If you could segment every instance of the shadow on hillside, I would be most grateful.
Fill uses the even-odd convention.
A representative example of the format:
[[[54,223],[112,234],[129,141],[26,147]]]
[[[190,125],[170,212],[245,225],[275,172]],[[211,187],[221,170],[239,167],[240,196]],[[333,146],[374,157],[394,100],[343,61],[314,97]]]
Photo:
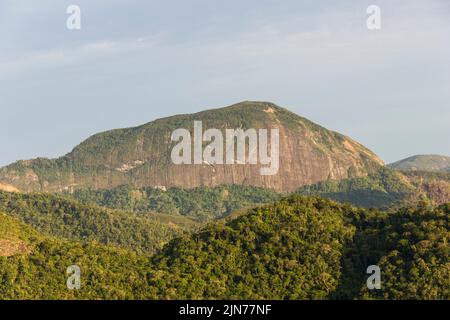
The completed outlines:
[[[377,265],[382,256],[386,255],[388,251],[383,235],[383,228],[386,222],[384,219],[377,219],[370,223],[362,222],[353,223],[357,228],[356,232],[352,240],[345,244],[343,256],[341,260],[341,274],[338,285],[335,291],[330,295],[330,299],[348,300],[361,298],[361,290],[366,284],[366,280],[371,275],[366,273],[367,268],[371,265]]]
[[[359,190],[339,192],[333,192],[323,193],[319,194],[319,196],[343,203],[347,203],[351,204],[355,206],[366,208],[376,208],[383,209],[388,208],[396,203],[401,200],[405,198],[406,195],[401,193],[396,193],[394,194],[372,189],[362,189],[364,190]]]

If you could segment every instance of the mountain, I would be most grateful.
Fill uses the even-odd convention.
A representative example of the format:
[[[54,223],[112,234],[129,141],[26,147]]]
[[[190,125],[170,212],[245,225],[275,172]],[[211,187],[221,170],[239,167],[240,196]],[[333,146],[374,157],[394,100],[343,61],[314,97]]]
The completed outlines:
[[[247,101],[223,108],[185,115],[179,115],[161,119],[133,128],[112,130],[94,135],[74,148],[72,152],[60,158],[51,160],[42,158],[17,162],[0,169],[0,183],[9,188],[15,188],[25,192],[36,191],[61,192],[87,188],[98,189],[109,189],[122,185],[132,185],[137,188],[155,186],[165,188],[176,186],[188,188],[226,184],[240,184],[273,189],[279,191],[292,191],[302,186],[330,179],[342,179],[352,177],[363,176],[383,165],[382,160],[371,151],[348,137],[326,129],[314,123],[272,103]],[[171,159],[171,151],[178,143],[171,140],[172,133],[177,129],[186,129],[193,135],[195,121],[201,121],[203,130],[217,128],[223,133],[226,129],[256,129],[279,130],[279,170],[272,175],[262,175],[260,170],[266,164],[212,164],[205,162],[198,164],[174,164]]]
[[[444,172],[450,172],[450,157],[439,155],[417,155],[393,163],[388,165],[391,169],[406,171],[421,171]]]

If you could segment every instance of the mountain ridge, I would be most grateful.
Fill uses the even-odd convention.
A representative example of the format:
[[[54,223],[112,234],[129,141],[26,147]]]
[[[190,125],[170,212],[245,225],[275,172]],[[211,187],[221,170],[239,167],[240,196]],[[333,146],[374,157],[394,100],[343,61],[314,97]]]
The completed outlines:
[[[450,172],[450,157],[442,155],[426,154],[422,155],[417,155],[411,156],[401,160],[386,165],[391,168],[396,170],[413,171],[421,171],[444,172]]]
[[[23,191],[40,191],[53,192],[68,191],[85,188],[106,189],[125,184],[131,184],[137,187],[156,186],[177,186],[191,188],[199,186],[212,186],[222,184],[240,184],[273,189],[279,191],[293,191],[300,186],[330,179],[338,179],[365,175],[383,165],[383,161],[374,153],[349,137],[327,129],[272,103],[247,101],[222,108],[206,110],[191,114],[176,115],[155,120],[136,127],[111,130],[95,134],[82,142],[66,155],[56,159],[39,158],[32,160],[19,161],[0,169],[0,182]],[[280,134],[280,171],[272,176],[262,176],[258,173],[262,165],[214,165],[176,165],[171,162],[170,152],[175,143],[170,138],[173,131],[182,127],[192,132],[193,121],[202,121],[205,128],[216,128],[222,131],[226,129],[271,128],[278,127]]]

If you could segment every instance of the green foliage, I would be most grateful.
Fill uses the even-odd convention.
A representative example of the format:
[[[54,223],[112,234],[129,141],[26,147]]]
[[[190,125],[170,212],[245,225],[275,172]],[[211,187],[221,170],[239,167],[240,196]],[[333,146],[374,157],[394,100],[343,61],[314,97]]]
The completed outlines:
[[[109,190],[95,190],[89,189],[76,191],[72,194],[67,194],[67,196],[71,196],[84,202],[92,202],[105,207],[130,211],[144,213],[150,211],[154,211],[174,215],[181,215],[195,218],[201,220],[207,220],[224,216],[229,214],[234,211],[242,208],[251,207],[260,204],[274,202],[280,198],[281,194],[271,190],[249,186],[233,185],[222,185],[215,187],[200,187],[191,189],[177,188],[179,187],[170,188],[166,191],[155,188],[142,188],[137,190],[129,186],[123,186]]]
[[[291,196],[275,204],[251,210],[247,214],[228,223],[211,225],[198,234],[173,240],[162,251],[153,257],[155,270],[150,279],[150,285],[156,288],[156,298],[183,299],[389,299],[450,299],[449,226],[450,204],[434,209],[424,202],[415,208],[405,208],[393,213],[353,208],[347,205],[341,205],[328,200]],[[366,281],[368,277],[366,270],[369,265],[379,265],[382,273],[382,290],[367,291]]]
[[[143,299],[147,296],[150,289],[146,284],[146,275],[150,267],[148,264],[149,260],[146,256],[140,256],[132,252],[115,247],[101,245],[95,242],[89,243],[72,242],[59,240],[42,235],[17,220],[0,213],[0,231],[9,230],[8,238],[14,237],[25,241],[31,253],[23,254],[18,254],[11,257],[0,256],[0,299],[139,299]],[[75,264],[81,268],[81,290],[69,290],[66,285],[67,277],[66,271],[68,267]],[[3,231],[0,240],[4,238]]]
[[[404,199],[414,192],[414,187],[409,184],[407,179],[401,174],[386,168],[382,168],[377,171],[366,176],[362,177],[340,180],[331,180],[312,185],[301,187],[296,192],[303,195],[316,195],[341,202],[350,203],[354,205],[368,208],[372,207],[377,208],[387,208]]]
[[[275,203],[251,209],[233,220],[210,223],[199,232],[189,235],[185,234],[171,241],[151,257],[111,245],[99,244],[95,239],[70,241],[51,237],[38,232],[8,215],[20,216],[10,211],[5,215],[0,213],[0,246],[20,241],[27,248],[12,254],[0,256],[0,298],[8,299],[184,299],[450,299],[450,265],[449,260],[450,204],[434,207],[427,201],[393,212],[383,212],[373,209],[360,209],[319,198],[293,195]],[[66,288],[66,268],[74,263],[82,269],[82,290],[72,292]],[[366,270],[369,265],[380,265],[382,286],[381,290],[369,291],[366,287]],[[19,200],[42,209],[53,208],[39,203],[51,200],[40,200],[41,195],[12,195],[17,201],[6,200],[4,194],[0,203],[14,203],[18,206]],[[46,215],[44,209],[38,214]],[[60,204],[63,198],[52,205]],[[27,208],[22,203],[19,208]],[[31,214],[31,221],[36,221]]]
[[[433,209],[425,205],[414,208],[403,208],[394,215],[388,215],[385,219],[384,226],[369,226],[362,231],[366,233],[377,234],[379,238],[384,239],[384,254],[379,260],[378,264],[382,271],[382,290],[373,292],[363,288],[362,293],[364,298],[405,299],[450,299],[450,246],[448,242],[450,238],[450,204]]]
[[[450,299],[450,262],[448,241],[450,236],[450,227],[449,223],[450,205],[448,204],[434,209],[425,202],[414,207],[401,209],[394,213],[379,212],[374,210],[362,211],[352,219],[357,231],[351,243],[347,244],[343,261],[343,273],[338,290],[333,294],[333,298],[346,299],[358,297],[365,299]],[[367,278],[366,269],[369,265],[378,265],[381,270],[381,290],[368,290],[365,282]]]
[[[186,224],[177,225],[177,221],[169,219],[161,221],[163,215],[150,215],[142,216],[132,213],[110,210],[90,204],[82,204],[74,200],[59,196],[47,194],[25,194],[0,192],[0,210],[34,227],[45,234],[70,239],[88,241],[95,241],[106,244],[113,244],[140,252],[154,252],[175,236],[179,235],[186,229],[194,227],[194,223],[190,225]]]
[[[127,185],[108,190],[95,190],[89,189],[77,190],[73,193],[66,193],[67,196],[73,197],[84,202],[91,202],[110,208],[143,213],[150,211],[155,211],[172,215],[181,215],[195,218],[202,221],[229,215],[235,211],[261,204],[273,202],[281,198],[284,194],[269,190],[250,186],[232,185],[222,185],[215,187],[200,187],[191,189],[179,188],[169,188],[166,192],[156,188],[147,188],[135,189]],[[381,168],[372,174],[362,177],[340,180],[331,180],[299,188],[296,193],[309,196],[319,196],[341,202],[367,208],[378,208],[382,209],[397,208],[416,202],[425,196],[435,204],[442,204],[450,201],[450,174],[446,173],[422,172],[399,172],[385,168]]]
[[[226,224],[217,224],[211,225],[198,234],[173,240],[162,252],[153,257],[156,270],[150,279],[150,285],[157,289],[157,298],[184,299],[324,299],[337,287],[340,273],[341,252],[345,243],[350,240],[354,232],[354,228],[343,220],[344,211],[353,209],[325,200],[295,196],[282,200],[276,204],[253,209],[248,213]]]

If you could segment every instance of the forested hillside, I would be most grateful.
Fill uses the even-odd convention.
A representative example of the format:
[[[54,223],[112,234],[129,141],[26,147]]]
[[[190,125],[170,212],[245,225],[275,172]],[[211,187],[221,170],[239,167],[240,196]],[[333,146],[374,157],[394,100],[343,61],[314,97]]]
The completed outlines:
[[[66,197],[47,194],[24,194],[4,192],[0,191],[0,210],[13,217],[17,218],[45,234],[73,240],[94,241],[106,244],[112,244],[137,251],[151,253],[155,251],[171,239],[179,235],[186,230],[193,230],[197,225],[194,221],[181,217],[172,217],[161,214],[152,214],[140,215],[133,213],[107,209],[91,204],[82,204]]]
[[[383,288],[380,292],[369,291],[363,286],[362,298],[407,299],[450,299],[450,204],[443,205],[433,210],[428,205],[424,204],[414,209],[401,208],[395,215],[387,215],[371,219],[369,225],[362,228],[361,236],[374,238],[373,242],[366,240],[358,239],[359,244],[365,243],[366,248],[370,246],[375,249],[372,253],[367,251],[368,256],[373,256],[378,248],[382,257],[377,262],[383,273],[382,283]],[[377,239],[383,239],[383,245],[377,248],[380,243]]]
[[[412,171],[407,172],[402,172],[403,175],[407,177],[411,184],[416,188],[416,192],[409,197],[409,199],[405,199],[402,203],[402,205],[406,206],[410,203],[414,203],[418,196],[422,196],[429,200],[435,204],[442,204],[450,202],[450,173],[438,172]]]
[[[449,221],[450,207],[446,205],[434,209],[424,204],[413,209],[404,209],[390,214],[372,210],[359,209],[318,198],[306,198],[292,195],[275,204],[251,210],[246,214],[226,224],[217,224],[209,226],[200,233],[171,241],[162,252],[153,257],[155,269],[149,283],[156,288],[155,297],[177,299],[183,298],[208,299],[212,298],[251,299],[332,299],[347,298],[424,299],[450,299]],[[371,264],[379,265],[382,273],[382,290],[368,293],[365,283],[367,278],[366,269]]]
[[[148,296],[149,289],[146,283],[146,275],[150,267],[148,258],[126,250],[111,246],[105,246],[94,242],[82,243],[75,241],[66,241],[46,236],[13,218],[0,212],[0,299],[142,299]],[[81,290],[69,290],[66,284],[67,278],[66,269],[72,265],[78,265],[81,270]],[[23,250],[13,252],[9,249],[9,254],[5,254],[5,245],[15,244],[22,246]]]
[[[226,224],[215,224],[195,235],[174,240],[159,254],[153,258],[157,270],[150,279],[150,284],[157,289],[157,297],[193,299],[227,298],[232,299],[325,299],[337,288],[340,274],[340,263],[344,246],[353,236],[354,228],[343,220],[345,208],[329,201],[293,196],[276,204],[250,210],[250,212]]]
[[[356,227],[356,231],[351,242],[346,247],[342,262],[343,272],[338,290],[333,294],[333,298],[342,299],[357,298],[368,299],[450,299],[450,247],[448,243],[450,236],[450,205],[446,204],[435,208],[426,202],[420,202],[415,207],[402,208],[393,213],[381,212],[374,210],[360,210],[351,218],[352,224]],[[365,272],[368,265],[378,265],[381,270],[381,290],[368,290],[365,282],[368,276]]]
[[[142,188],[138,189],[127,185],[108,190],[94,190],[90,189],[78,190],[72,193],[65,193],[65,196],[74,198],[85,203],[94,203],[109,208],[142,213],[152,211],[172,215],[187,216],[202,222],[226,216],[236,211],[245,212],[243,209],[276,201],[287,194],[279,193],[270,189],[238,185],[222,185],[214,187],[201,187],[190,189],[176,187],[163,190],[156,188]],[[309,185],[299,189],[295,192],[302,195],[317,195],[322,197],[363,207],[385,209],[411,205],[423,199],[427,199],[437,205],[450,201],[450,173],[414,172],[399,172],[386,168],[382,168],[364,177],[340,180],[332,180],[313,185]]]
[[[62,240],[42,234],[13,218],[0,213],[0,298],[43,298],[47,299],[82,298],[126,298],[181,299],[185,298],[208,299],[224,298],[243,299],[366,299],[450,299],[449,225],[450,204],[435,207],[425,201],[412,208],[405,208],[392,213],[357,208],[318,198],[293,195],[275,203],[252,209],[231,221],[210,223],[200,231],[190,235],[186,234],[172,240],[160,251],[151,257],[114,246],[105,246],[94,241]],[[66,267],[78,264],[82,271],[82,289],[71,291],[66,288]],[[382,289],[378,291],[368,291],[365,284],[367,278],[366,269],[371,264],[380,265]]]
[[[400,172],[392,170],[388,168],[382,168],[364,177],[340,180],[331,180],[312,185],[305,186],[297,190],[296,192],[303,195],[315,195],[327,198],[341,202],[349,203],[360,207],[387,209],[393,207],[397,208],[414,204],[422,199],[426,199],[437,205],[450,202],[450,174],[446,173],[418,172]]]
[[[200,220],[207,220],[220,217],[242,208],[251,207],[260,204],[273,202],[281,198],[281,194],[269,189],[248,186],[234,185],[222,185],[214,187],[201,187],[190,189],[176,187],[170,188],[167,191],[156,188],[147,188],[135,189],[130,186],[123,186],[109,190],[94,190],[90,189],[78,190],[71,194],[65,194],[86,203],[94,203],[105,207],[143,213],[150,211],[155,211],[172,215],[181,215],[191,217]]]

